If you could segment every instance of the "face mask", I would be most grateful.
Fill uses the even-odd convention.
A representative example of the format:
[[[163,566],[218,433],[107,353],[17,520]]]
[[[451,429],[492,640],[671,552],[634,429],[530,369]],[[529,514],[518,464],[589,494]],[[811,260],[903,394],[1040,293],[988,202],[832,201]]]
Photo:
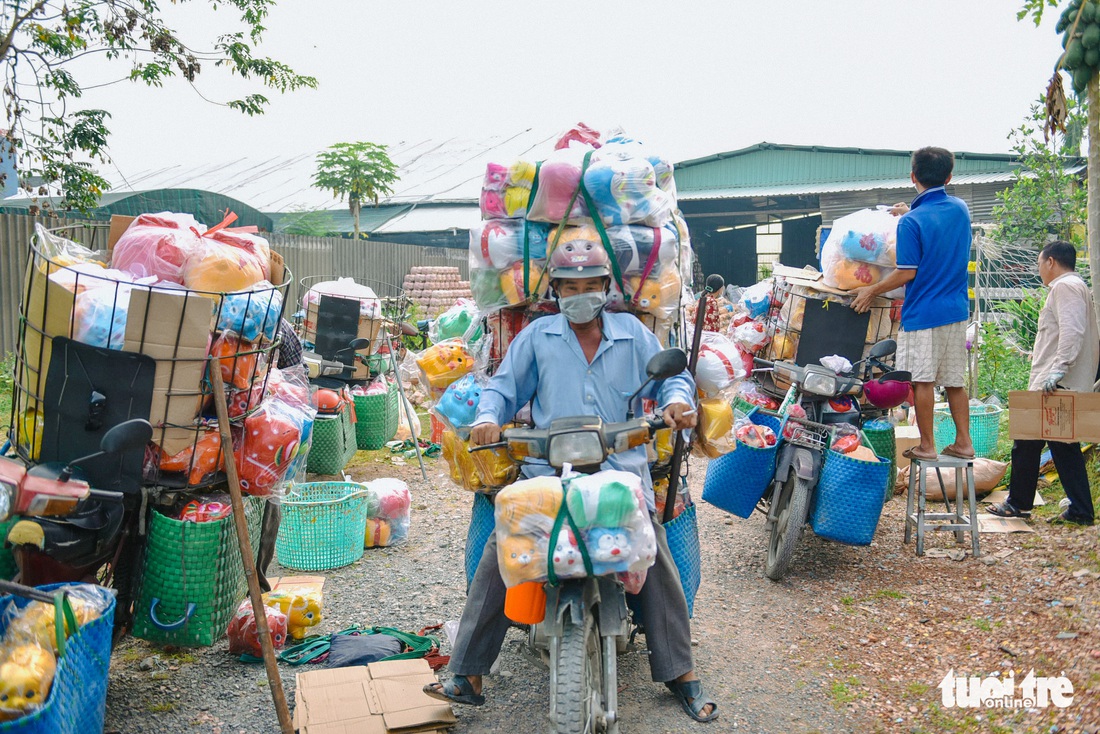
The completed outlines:
[[[559,310],[569,322],[576,324],[588,323],[597,317],[606,303],[606,294],[601,291],[563,297],[558,299]]]

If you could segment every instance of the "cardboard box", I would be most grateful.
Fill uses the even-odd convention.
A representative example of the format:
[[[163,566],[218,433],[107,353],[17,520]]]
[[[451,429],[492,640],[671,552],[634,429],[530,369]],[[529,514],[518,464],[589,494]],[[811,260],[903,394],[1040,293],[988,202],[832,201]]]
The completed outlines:
[[[1061,391],[1048,395],[1039,392],[1017,391],[1009,393],[1009,432],[1012,440],[1047,440],[1069,442],[1100,442],[1100,393],[1084,393],[1068,391]]]
[[[363,666],[310,671],[296,674],[294,725],[299,734],[376,734],[441,732],[457,722],[450,705],[428,696],[421,691],[424,685],[435,681],[436,677],[424,659],[381,662]]]
[[[202,382],[206,371],[208,348],[213,325],[214,300],[183,290],[135,287],[131,292],[123,350],[149,355],[157,361],[149,420],[155,428],[154,439],[170,457],[195,442],[194,430],[185,427],[193,424],[202,407]]]
[[[895,427],[896,452],[896,463],[899,470],[909,465],[911,461],[902,454],[908,449],[919,445],[920,441],[919,429],[915,426],[899,426]]]
[[[24,289],[26,326],[22,341],[23,355],[22,367],[16,377],[17,384],[23,389],[18,392],[19,404],[14,407],[15,414],[21,414],[26,410],[41,409],[37,401],[44,396],[46,382],[52,350],[52,338],[56,336],[71,337],[72,322],[75,297],[73,292],[49,278],[48,274],[58,272],[60,268],[38,259],[34,259],[41,267],[28,268]]]

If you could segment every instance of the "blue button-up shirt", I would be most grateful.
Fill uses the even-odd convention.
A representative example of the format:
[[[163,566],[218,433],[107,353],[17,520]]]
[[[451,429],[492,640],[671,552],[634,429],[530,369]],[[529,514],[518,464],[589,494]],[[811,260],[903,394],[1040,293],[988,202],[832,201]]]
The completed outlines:
[[[662,349],[658,339],[631,314],[605,313],[603,317],[603,338],[591,363],[587,361],[577,338],[564,316],[557,315],[539,318],[522,330],[513,340],[500,367],[482,392],[474,424],[490,422],[503,424],[511,420],[522,406],[530,400],[535,427],[545,430],[553,419],[581,415],[595,415],[607,422],[626,421],[629,397],[647,378],[645,369],[650,358]],[[640,396],[656,399],[662,409],[677,401],[694,406],[695,384],[689,373],[684,373],[648,386]],[[650,511],[655,507],[645,447],[637,447],[626,452],[613,454],[602,467],[632,472],[642,478]],[[550,466],[526,464],[523,471],[528,476],[554,473]]]

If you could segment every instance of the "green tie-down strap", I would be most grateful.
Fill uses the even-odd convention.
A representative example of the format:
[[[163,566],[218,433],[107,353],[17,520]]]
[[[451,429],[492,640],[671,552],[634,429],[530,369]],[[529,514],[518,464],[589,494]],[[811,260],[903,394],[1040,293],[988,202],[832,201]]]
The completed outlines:
[[[423,658],[439,646],[434,638],[410,633],[388,627],[371,627],[361,628],[353,626],[329,635],[318,635],[307,637],[297,644],[287,647],[277,655],[277,660],[293,665],[299,665],[314,662],[321,656],[330,651],[332,638],[339,635],[352,635],[387,634],[399,640],[405,649],[402,653],[384,658],[382,660],[398,660]],[[262,662],[262,658],[257,658],[243,653],[240,657],[241,662]]]
[[[578,188],[583,195],[586,204],[588,208],[590,217],[600,237],[605,250],[608,256],[613,274],[620,291],[623,295],[625,301],[629,303],[631,299],[627,294],[617,258],[611,244],[603,222],[593,200],[584,183],[584,174],[588,169],[593,151],[589,151],[584,156]]]
[[[547,557],[547,577],[551,585],[558,586],[559,580],[554,569],[553,555],[563,524],[567,521],[576,540],[587,575],[594,576],[593,567],[585,543],[569,509],[570,480],[563,480],[563,498],[548,539]]]

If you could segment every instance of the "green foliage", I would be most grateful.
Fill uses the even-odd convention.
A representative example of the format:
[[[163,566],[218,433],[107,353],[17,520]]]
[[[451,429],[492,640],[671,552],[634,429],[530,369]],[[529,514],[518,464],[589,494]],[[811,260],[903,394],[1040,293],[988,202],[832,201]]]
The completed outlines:
[[[1024,0],[1022,7],[1017,12],[1017,21],[1030,17],[1036,26],[1040,25],[1043,13],[1046,8],[1055,8],[1058,4],[1058,0]]]
[[[1003,242],[1031,246],[1038,250],[1052,239],[1065,239],[1080,247],[1084,245],[1087,197],[1085,182],[1079,175],[1065,173],[1068,155],[1077,155],[1071,146],[1080,144],[1080,130],[1084,129],[1086,112],[1082,103],[1067,98],[1070,124],[1077,138],[1063,134],[1060,145],[1056,133],[1048,143],[1041,135],[1045,109],[1041,103],[1032,105],[1028,119],[1010,134],[1013,150],[1020,159],[1020,168],[1015,171],[1013,185],[997,194],[998,203],[991,209],[996,226],[994,238]]]
[[[1041,290],[1027,291],[1021,301],[1006,301],[998,302],[995,307],[998,311],[1012,315],[1010,324],[1015,334],[1015,340],[1018,346],[1028,353],[1033,349],[1037,332],[1039,314],[1045,301],[1045,296]]]
[[[0,443],[2,443],[2,437],[10,423],[12,406],[14,371],[14,354],[8,352],[0,363]]]
[[[206,62],[280,92],[317,87],[315,78],[299,75],[280,61],[252,55],[265,30],[262,24],[275,0],[172,0],[173,4],[196,3],[216,10],[224,6],[235,9],[245,30],[232,30],[219,36],[209,51],[194,50],[166,25],[157,0],[6,0],[0,7],[0,67],[3,73],[3,100],[9,129],[3,138],[4,153],[17,157],[21,190],[32,196],[60,195],[59,209],[87,211],[95,207],[101,194],[110,186],[95,168],[108,162],[109,112],[101,109],[69,110],[70,103],[80,99],[86,88],[75,61],[88,55],[105,59],[96,69],[118,68],[117,81],[128,80],[158,87],[177,75],[193,85]],[[269,100],[255,93],[224,104],[250,115],[262,113]]]
[[[392,185],[398,180],[397,167],[389,157],[385,146],[369,142],[337,143],[317,155],[317,168],[313,182],[315,187],[331,191],[336,198],[347,198],[350,211],[354,219],[354,238],[360,239],[359,215],[362,204],[366,201],[373,202],[376,206],[381,196],[393,194]]]
[[[1026,390],[1030,373],[1030,363],[1026,355],[1010,344],[997,324],[990,322],[982,324],[982,335],[978,349],[977,370],[977,397],[982,399],[995,394],[1003,403],[1007,403],[1008,393],[1015,390]]]

